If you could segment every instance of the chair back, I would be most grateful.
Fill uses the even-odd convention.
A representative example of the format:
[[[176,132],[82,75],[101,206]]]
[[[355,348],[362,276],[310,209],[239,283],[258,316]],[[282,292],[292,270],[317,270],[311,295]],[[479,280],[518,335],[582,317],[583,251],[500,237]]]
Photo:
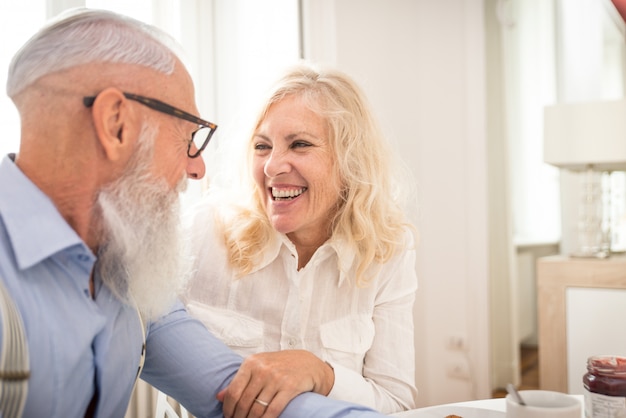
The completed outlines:
[[[178,408],[180,409],[180,416],[175,409],[173,405],[169,402],[168,397],[164,392],[158,391],[157,401],[156,406],[155,418],[189,418],[189,415],[187,411],[182,405],[178,404]]]

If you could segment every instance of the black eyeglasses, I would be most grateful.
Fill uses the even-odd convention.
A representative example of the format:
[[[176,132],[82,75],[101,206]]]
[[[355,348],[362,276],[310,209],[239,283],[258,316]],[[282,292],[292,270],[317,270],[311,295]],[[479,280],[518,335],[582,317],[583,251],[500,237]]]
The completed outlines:
[[[130,93],[123,92],[123,95],[128,99],[136,101],[154,110],[200,125],[201,127],[192,134],[192,138],[189,140],[187,153],[188,157],[193,158],[198,157],[208,144],[212,136],[217,128],[216,124],[206,121],[191,114],[170,105],[156,99],[146,97]],[[83,98],[83,102],[86,107],[91,107],[97,96],[89,96]],[[195,147],[195,152],[192,152],[192,143]]]

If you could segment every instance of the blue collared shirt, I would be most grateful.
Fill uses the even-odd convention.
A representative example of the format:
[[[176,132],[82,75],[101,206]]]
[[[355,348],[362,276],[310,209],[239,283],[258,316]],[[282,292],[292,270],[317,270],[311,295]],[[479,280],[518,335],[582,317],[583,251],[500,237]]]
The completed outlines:
[[[22,315],[28,344],[31,374],[23,417],[82,417],[96,392],[98,401],[95,416],[103,418],[123,417],[129,401],[140,361],[142,344],[142,326],[135,308],[123,304],[96,278],[94,300],[89,293],[89,279],[96,257],[62,217],[51,200],[29,180],[9,158],[5,157],[0,164],[0,276]],[[241,364],[241,358],[210,334],[202,324],[189,316],[179,303],[170,313],[160,320],[146,327],[146,358],[141,378],[177,399],[193,414],[199,417],[222,417],[221,403],[216,400],[216,393],[227,386]],[[332,400],[310,392],[296,397],[285,410],[282,417],[337,417],[352,416],[375,417],[382,415],[359,406]]]

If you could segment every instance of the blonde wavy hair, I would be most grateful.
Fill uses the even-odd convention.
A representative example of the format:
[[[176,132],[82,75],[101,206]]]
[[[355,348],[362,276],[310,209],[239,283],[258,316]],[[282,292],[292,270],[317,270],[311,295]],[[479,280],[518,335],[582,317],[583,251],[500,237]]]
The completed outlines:
[[[369,268],[385,263],[399,250],[406,246],[406,229],[411,226],[406,217],[400,191],[401,177],[396,176],[395,169],[402,165],[393,160],[390,145],[383,135],[374,118],[369,104],[359,86],[347,75],[335,70],[319,70],[310,65],[301,64],[290,69],[275,85],[259,113],[254,125],[254,132],[263,121],[271,106],[289,96],[299,96],[313,112],[318,114],[326,121],[335,162],[342,184],[341,196],[337,210],[331,224],[330,236],[340,239],[356,252],[356,285],[366,285],[376,273]],[[262,200],[263,193],[252,180],[250,165],[253,152],[252,138],[250,134],[246,172],[251,190],[252,204],[245,208],[240,206],[226,221],[221,221],[230,262],[239,277],[249,274],[258,262],[259,250],[269,242],[273,234],[273,229],[263,207]]]

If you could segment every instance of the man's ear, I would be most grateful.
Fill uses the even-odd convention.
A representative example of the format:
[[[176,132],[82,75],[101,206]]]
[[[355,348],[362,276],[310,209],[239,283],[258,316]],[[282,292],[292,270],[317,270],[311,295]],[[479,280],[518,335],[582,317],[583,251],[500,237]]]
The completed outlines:
[[[97,137],[107,158],[112,161],[116,161],[122,158],[126,159],[132,152],[139,133],[140,124],[139,117],[129,104],[127,100],[119,89],[111,87],[101,91],[97,96],[91,109],[92,113],[93,121]]]

